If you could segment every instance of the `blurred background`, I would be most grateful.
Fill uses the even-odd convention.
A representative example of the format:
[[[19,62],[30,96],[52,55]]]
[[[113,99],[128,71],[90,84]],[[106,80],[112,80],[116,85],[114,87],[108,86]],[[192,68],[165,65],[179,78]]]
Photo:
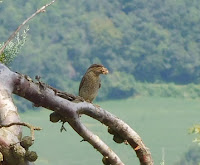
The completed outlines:
[[[28,23],[29,29],[26,43],[17,57],[9,66],[12,70],[28,75],[33,78],[37,75],[41,76],[41,80],[56,88],[77,95],[79,83],[83,75],[89,66],[94,63],[100,63],[109,69],[110,74],[102,77],[102,86],[96,99],[99,105],[103,106],[130,124],[145,140],[152,151],[155,164],[160,164],[162,160],[163,150],[165,150],[165,164],[197,165],[200,161],[200,157],[196,155],[198,149],[190,148],[192,137],[187,135],[187,129],[194,124],[199,122],[198,118],[200,114],[199,110],[200,84],[200,4],[198,0],[103,0],[59,0],[47,9],[45,13],[41,13]],[[38,9],[50,1],[44,0],[3,0],[0,4],[0,43],[5,42],[11,34],[22,22]],[[38,110],[24,100],[15,96],[15,102],[20,112],[25,112],[23,120],[30,119],[33,123],[40,119],[44,126],[50,128],[46,111],[32,112],[28,110]],[[100,164],[101,155],[97,160],[91,161],[95,156],[88,158],[83,151],[80,162],[70,157],[65,159],[65,156],[55,157],[57,164]],[[97,129],[96,133],[106,129],[98,127],[96,122],[87,118],[86,123],[91,128]],[[79,157],[76,148],[73,153],[70,149],[65,154]],[[52,134],[60,138],[59,128],[56,127]],[[54,164],[51,155],[44,159],[50,164]],[[39,139],[43,137],[50,140],[51,135],[45,135],[52,131],[48,130],[44,136],[40,135]],[[44,152],[49,152],[55,150],[44,148]],[[126,164],[134,162],[128,158]],[[55,154],[60,154],[61,150],[57,149]],[[68,144],[61,144],[68,149]],[[137,162],[134,152],[132,157]],[[38,113],[45,114],[39,118]],[[68,132],[64,138],[71,136]],[[39,161],[35,164],[46,164]],[[55,141],[47,142],[53,145]],[[71,144],[77,143],[72,139]],[[45,144],[45,140],[38,144]],[[83,144],[78,142],[77,147]],[[82,163],[85,157],[86,162]],[[95,152],[91,148],[91,153]]]

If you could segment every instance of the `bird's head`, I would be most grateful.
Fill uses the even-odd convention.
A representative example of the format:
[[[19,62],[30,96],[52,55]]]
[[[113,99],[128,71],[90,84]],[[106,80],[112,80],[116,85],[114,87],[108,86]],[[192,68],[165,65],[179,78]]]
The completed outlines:
[[[98,64],[93,64],[88,68],[87,72],[90,72],[91,71],[97,75],[104,74],[108,74],[109,73],[108,69],[103,66],[104,65]]]

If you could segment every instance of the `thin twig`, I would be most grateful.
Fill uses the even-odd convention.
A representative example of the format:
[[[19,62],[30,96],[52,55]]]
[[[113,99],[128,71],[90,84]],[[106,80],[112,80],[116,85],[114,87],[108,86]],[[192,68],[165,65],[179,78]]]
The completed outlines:
[[[34,13],[23,22],[11,35],[5,43],[0,50],[0,55],[1,55],[6,47],[9,43],[17,34],[24,25],[35,16],[40,13],[43,12],[45,12],[45,9],[56,1],[57,0],[54,0],[49,3],[43,6]]]
[[[28,127],[30,129],[31,133],[32,140],[35,140],[34,135],[34,131],[36,130],[40,130],[43,128],[37,127],[36,127],[28,123],[20,122],[15,122],[5,125],[0,125],[0,128],[5,127],[9,127],[15,125],[19,125]]]

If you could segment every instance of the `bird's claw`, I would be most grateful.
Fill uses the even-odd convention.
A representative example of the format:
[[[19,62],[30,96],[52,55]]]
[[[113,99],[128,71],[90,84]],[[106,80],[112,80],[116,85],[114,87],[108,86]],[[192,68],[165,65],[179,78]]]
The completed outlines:
[[[61,125],[60,132],[62,132],[63,130],[66,131],[68,130],[64,127],[64,123],[66,122],[62,122],[62,127]]]

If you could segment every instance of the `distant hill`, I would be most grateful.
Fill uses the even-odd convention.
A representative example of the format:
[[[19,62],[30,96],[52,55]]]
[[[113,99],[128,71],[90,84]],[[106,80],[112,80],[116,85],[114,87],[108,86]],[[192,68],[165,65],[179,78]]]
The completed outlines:
[[[44,81],[55,87],[77,94],[78,85],[82,75],[90,64],[95,63],[101,63],[107,67],[110,71],[110,75],[104,78],[99,99],[109,97],[113,97],[120,93],[120,98],[127,97],[134,94],[134,81],[151,82],[173,82],[178,84],[199,83],[200,67],[200,9],[198,0],[164,0],[160,1],[146,0],[103,0],[99,1],[93,0],[59,0],[49,7],[46,12],[37,16],[29,22],[30,32],[25,46],[18,57],[13,63],[11,67],[15,70],[33,76],[40,75]],[[49,1],[45,0],[43,1],[29,0],[4,0],[0,5],[0,42],[6,41],[10,34],[29,16],[37,9]]]

